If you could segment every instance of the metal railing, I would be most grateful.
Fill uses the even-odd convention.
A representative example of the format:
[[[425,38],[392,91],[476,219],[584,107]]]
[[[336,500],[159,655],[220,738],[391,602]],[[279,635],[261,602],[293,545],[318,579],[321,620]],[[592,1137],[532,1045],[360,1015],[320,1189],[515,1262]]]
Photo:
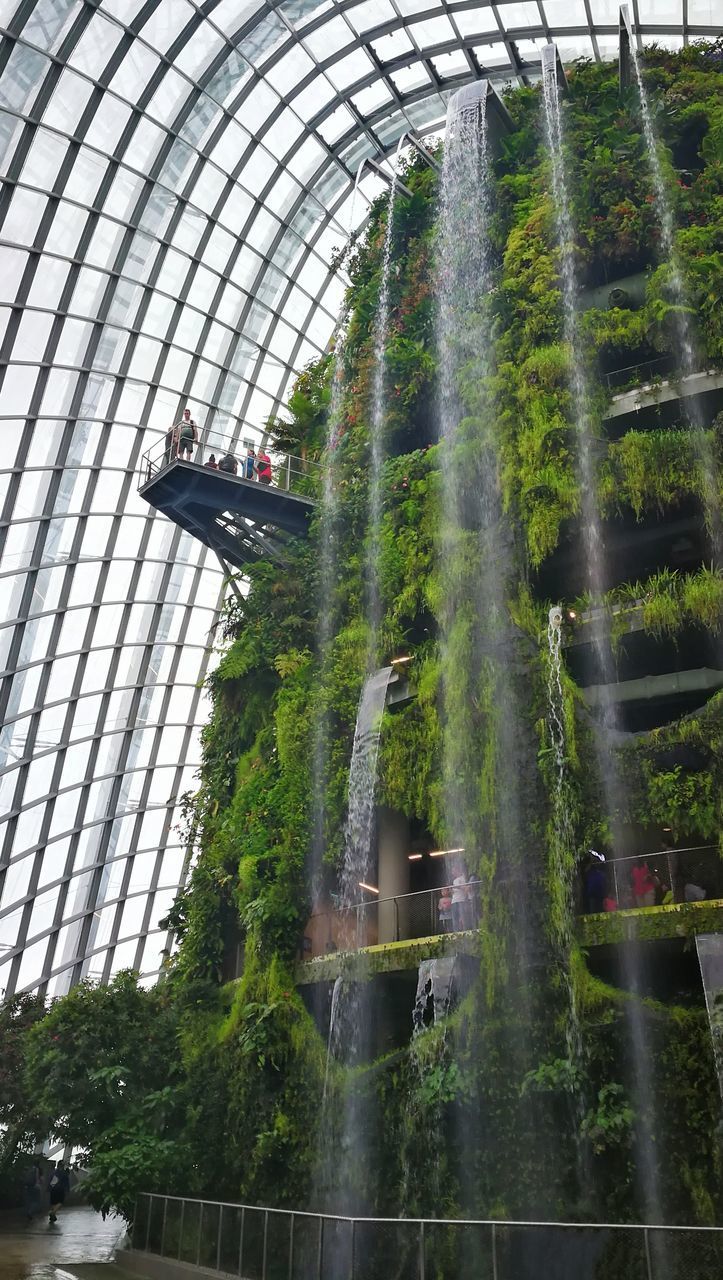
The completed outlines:
[[[441,1280],[442,1276],[463,1280],[593,1280],[612,1275],[617,1280],[710,1280],[723,1272],[723,1228],[476,1220],[357,1218],[151,1194],[137,1198],[132,1234],[132,1249],[244,1280]]]
[[[369,900],[313,915],[308,922],[302,946],[304,960],[338,951],[353,951],[380,943],[396,942],[459,932],[477,927],[480,915],[479,884],[465,887],[463,900],[441,909],[440,904],[445,898],[450,899],[455,891],[452,886]]]
[[[643,361],[634,365],[614,370],[604,374],[603,376],[608,389],[620,391],[643,385],[657,379],[661,379],[676,370],[676,359],[671,353],[651,360]]]
[[[178,459],[190,462],[200,467],[208,467],[213,458],[218,466],[225,458],[232,461],[220,470],[228,470],[239,478],[287,490],[292,490],[306,495],[315,491],[322,471],[318,463],[289,454],[278,452],[266,446],[265,451],[269,459],[270,480],[265,473],[266,468],[249,459],[247,441],[241,441],[232,434],[197,428],[198,440],[192,443],[191,448],[181,449],[180,442],[170,430],[143,454],[139,462],[138,483],[140,488]],[[262,446],[252,444],[255,452]]]
[[[476,928],[480,919],[480,885],[466,884],[464,901],[443,908],[443,900],[454,895],[454,887],[450,886],[363,901],[312,915],[307,923],[300,949],[300,958],[306,960],[338,952],[351,952],[374,945],[443,935]],[[704,891],[706,900],[723,898],[723,862],[716,846],[704,845],[611,859],[600,864],[606,883],[605,896],[620,909],[661,906],[669,889],[675,904],[691,900],[686,894],[686,885],[692,885]],[[656,882],[655,901],[647,904],[638,903],[633,892],[632,865],[645,859]],[[589,909],[584,888],[584,875],[581,871],[574,909],[583,914]]]
[[[687,885],[703,891],[706,900],[723,898],[723,861],[716,846],[704,845],[611,859],[599,864],[605,876],[608,894],[621,910],[650,906],[661,906],[668,890],[672,896],[669,900],[676,904],[698,899],[686,894]],[[638,902],[634,895],[632,867],[642,859],[646,862],[656,884],[654,902],[645,904]],[[580,909],[585,910],[585,899],[581,896]]]

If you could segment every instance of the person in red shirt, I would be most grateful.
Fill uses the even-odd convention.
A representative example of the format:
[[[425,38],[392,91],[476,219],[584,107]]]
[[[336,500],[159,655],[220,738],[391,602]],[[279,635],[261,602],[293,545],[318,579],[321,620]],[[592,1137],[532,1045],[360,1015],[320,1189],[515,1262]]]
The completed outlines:
[[[647,907],[655,904],[656,882],[645,860],[640,860],[633,865],[631,871],[631,877],[634,897],[637,907]]]
[[[270,484],[272,480],[272,473],[269,455],[265,451],[261,446],[256,455],[256,471],[259,482],[263,484]]]

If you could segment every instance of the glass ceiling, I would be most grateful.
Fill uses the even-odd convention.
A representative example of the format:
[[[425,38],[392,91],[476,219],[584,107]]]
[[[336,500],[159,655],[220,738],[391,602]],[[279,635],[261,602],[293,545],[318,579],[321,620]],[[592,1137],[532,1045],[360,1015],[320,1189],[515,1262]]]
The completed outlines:
[[[62,992],[81,976],[104,978],[132,964],[152,982],[169,939],[157,929],[185,873],[179,798],[193,786],[206,705],[199,684],[207,670],[224,577],[212,554],[138,500],[133,476],[139,457],[189,405],[200,426],[251,438],[285,400],[295,372],[324,351],[345,289],[333,258],[383,185],[373,172],[357,173],[364,158],[383,159],[409,129],[425,135],[442,129],[448,95],[468,80],[487,76],[499,85],[537,79],[541,44],[555,38],[563,59],[616,57],[618,6],[611,0],[430,1],[420,0],[205,0],[0,0],[0,712],[0,989]],[[718,0],[630,0],[639,39],[673,46],[721,31]]]

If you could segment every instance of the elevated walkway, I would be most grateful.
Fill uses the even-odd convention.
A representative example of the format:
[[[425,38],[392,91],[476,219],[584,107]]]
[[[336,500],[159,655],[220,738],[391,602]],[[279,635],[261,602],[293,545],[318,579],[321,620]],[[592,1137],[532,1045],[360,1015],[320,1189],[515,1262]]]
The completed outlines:
[[[660,361],[650,362],[648,366],[637,366],[606,375],[608,381],[628,373],[632,380],[641,380],[638,385],[616,392],[603,415],[603,420],[614,429],[632,425],[641,428],[670,424],[680,413],[680,402],[697,397],[703,417],[710,422],[723,404],[723,371],[712,369],[704,370],[675,379],[669,373],[670,357],[664,357]],[[659,368],[663,375],[660,381],[656,380]]]
[[[245,453],[231,437],[203,436],[190,459],[180,457],[162,440],[140,460],[139,494],[151,505],[214,551],[227,564],[238,569],[265,557],[284,563],[284,544],[290,535],[305,537],[316,503],[312,495],[320,469],[315,464],[287,455],[274,457],[270,465],[271,481],[265,484],[255,475],[247,478]],[[228,455],[235,458],[237,473],[209,467],[208,460],[213,453],[218,461]]]

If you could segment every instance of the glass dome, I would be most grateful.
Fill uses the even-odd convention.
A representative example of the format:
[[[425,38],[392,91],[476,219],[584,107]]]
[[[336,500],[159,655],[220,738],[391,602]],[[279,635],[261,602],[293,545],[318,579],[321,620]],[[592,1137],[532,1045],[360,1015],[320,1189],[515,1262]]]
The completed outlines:
[[[422,0],[204,0],[0,0],[0,337],[1,470],[0,575],[0,989],[63,991],[82,976],[106,979],[121,967],[136,966],[152,982],[169,939],[157,928],[183,878],[188,853],[180,830],[182,795],[193,787],[206,704],[199,686],[209,666],[224,572],[205,548],[147,507],[137,495],[135,473],[140,457],[190,405],[196,421],[210,431],[238,430],[251,438],[284,401],[295,372],[325,350],[345,289],[334,259],[384,183],[363,161],[384,161],[405,133],[428,134],[442,129],[449,94],[482,75],[499,85],[533,82],[539,75],[541,45],[555,39],[563,59],[617,56],[618,6],[610,0],[426,3]],[[631,0],[637,39],[675,47],[697,36],[718,35],[713,0]]]

